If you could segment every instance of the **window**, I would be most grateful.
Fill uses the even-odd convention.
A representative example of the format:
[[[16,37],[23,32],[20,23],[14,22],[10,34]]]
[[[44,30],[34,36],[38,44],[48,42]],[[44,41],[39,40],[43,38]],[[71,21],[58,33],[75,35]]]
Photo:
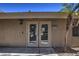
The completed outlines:
[[[73,24],[72,33],[73,36],[79,36],[79,25],[78,20],[75,20]]]
[[[72,31],[73,36],[79,36],[79,26],[75,27],[74,27]]]

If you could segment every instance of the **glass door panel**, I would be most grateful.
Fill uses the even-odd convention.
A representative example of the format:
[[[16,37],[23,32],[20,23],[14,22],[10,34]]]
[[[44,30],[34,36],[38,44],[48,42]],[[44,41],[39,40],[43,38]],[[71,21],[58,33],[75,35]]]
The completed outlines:
[[[49,42],[50,37],[49,39],[49,33],[50,27],[49,29],[50,23],[48,22],[40,22],[39,27],[39,46],[42,47],[49,47],[50,43]]]
[[[36,24],[30,24],[30,32],[29,36],[30,38],[30,42],[36,41],[37,37],[36,39]]]
[[[38,24],[36,23],[29,23],[28,26],[28,46],[33,47],[38,47]]]
[[[42,24],[41,27],[41,40],[49,41],[48,40],[48,24]]]

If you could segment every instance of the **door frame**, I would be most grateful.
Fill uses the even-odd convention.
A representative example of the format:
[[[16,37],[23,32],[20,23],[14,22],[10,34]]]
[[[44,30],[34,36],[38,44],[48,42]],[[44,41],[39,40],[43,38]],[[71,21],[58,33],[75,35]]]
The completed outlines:
[[[28,21],[27,24],[27,32],[28,30],[27,35],[27,46],[30,47],[38,47],[38,25],[37,21]],[[34,45],[30,43],[29,42],[29,31],[30,29],[29,28],[30,24],[36,24],[37,28],[37,32],[36,30],[37,34],[36,44]]]
[[[48,28],[49,30],[48,30],[48,42],[50,42],[48,43],[48,46],[45,46],[45,47],[52,47],[52,41],[51,41],[51,21],[27,21],[27,27],[26,28],[27,28],[27,38],[26,38],[27,40],[26,40],[27,42],[26,42],[26,47],[29,47],[29,46],[32,47],[32,46],[29,45],[29,34],[28,33],[29,32],[29,24],[37,24],[37,27],[39,28],[40,27],[40,24],[48,24]],[[37,45],[35,47],[44,47],[44,46],[40,45],[41,44],[40,41],[42,40],[40,39],[40,29],[38,29],[38,39],[36,39],[37,40]],[[34,46],[33,47],[34,47]]]

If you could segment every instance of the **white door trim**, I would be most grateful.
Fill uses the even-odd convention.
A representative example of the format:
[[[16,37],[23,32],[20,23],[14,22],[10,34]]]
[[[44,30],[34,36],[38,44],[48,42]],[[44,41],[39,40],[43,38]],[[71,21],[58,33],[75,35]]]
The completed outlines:
[[[27,46],[34,47],[39,47],[37,46],[42,47],[51,47],[52,46],[51,41],[51,21],[27,21],[28,26],[27,24],[27,26],[28,30],[27,28],[28,32],[28,39],[27,37],[28,41],[27,39],[28,43],[27,41]],[[32,44],[29,44],[29,25],[31,24],[37,24],[37,32],[36,30],[37,34],[37,39],[36,40],[37,44],[33,46]],[[48,24],[48,44],[46,45],[41,44],[42,39],[41,41],[41,34],[40,36],[41,32],[41,25],[43,24]],[[39,27],[39,28],[38,29],[38,27]]]
[[[39,37],[39,43],[40,47],[51,47],[51,22],[49,21],[40,21],[39,28],[40,26]],[[41,40],[41,28],[42,24],[47,24],[48,26],[48,40]]]
[[[28,29],[28,44],[26,44],[30,47],[38,47],[38,23],[36,22],[28,22],[28,27],[27,25]],[[30,27],[29,29],[30,24],[36,24],[36,34],[35,32],[36,36],[36,39],[37,37],[36,41],[31,41],[30,43],[30,37],[29,39],[30,35],[29,37],[30,32],[29,34]],[[33,42],[34,42],[34,43],[33,44]]]

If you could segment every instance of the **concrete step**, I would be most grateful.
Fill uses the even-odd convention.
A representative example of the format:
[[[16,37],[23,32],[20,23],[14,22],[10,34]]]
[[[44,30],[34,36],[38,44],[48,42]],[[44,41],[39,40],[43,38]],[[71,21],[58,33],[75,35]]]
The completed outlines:
[[[0,48],[0,53],[54,53],[55,52],[53,48]]]

